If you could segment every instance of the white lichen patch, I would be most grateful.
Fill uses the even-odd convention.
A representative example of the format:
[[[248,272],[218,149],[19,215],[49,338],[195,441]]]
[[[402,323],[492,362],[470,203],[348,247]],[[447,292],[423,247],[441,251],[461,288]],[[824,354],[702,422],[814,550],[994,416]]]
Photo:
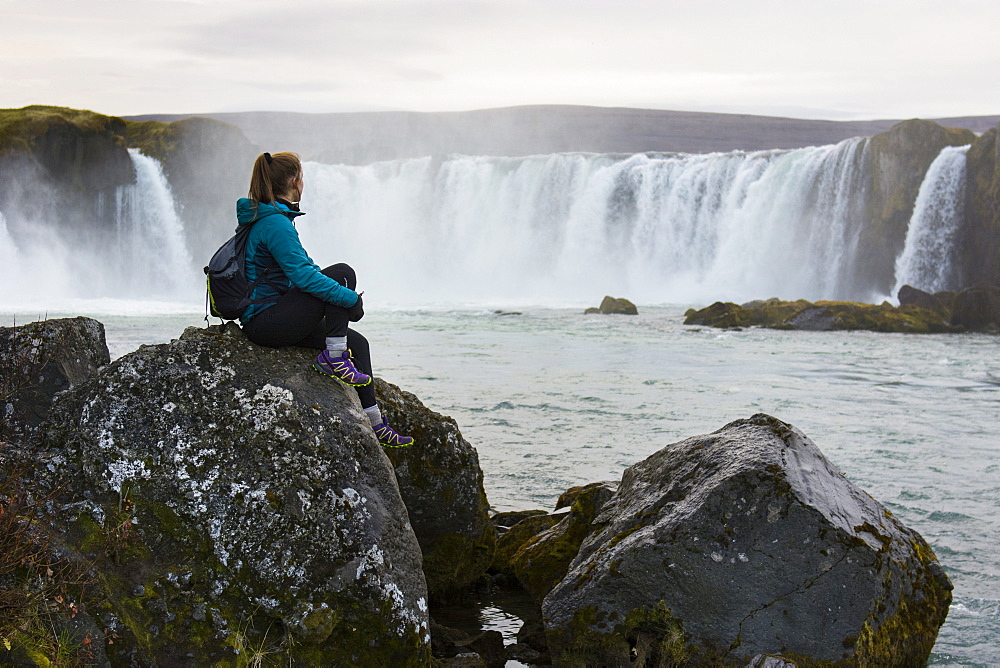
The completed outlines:
[[[122,491],[123,484],[127,481],[139,479],[149,479],[151,475],[150,471],[146,467],[144,462],[140,460],[118,460],[108,464],[105,476],[109,483],[110,488],[119,493]]]

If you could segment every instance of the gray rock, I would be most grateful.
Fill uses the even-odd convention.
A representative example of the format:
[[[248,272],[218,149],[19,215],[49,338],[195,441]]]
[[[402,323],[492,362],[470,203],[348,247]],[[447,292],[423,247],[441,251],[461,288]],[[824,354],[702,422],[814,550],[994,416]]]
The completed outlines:
[[[102,368],[95,377],[57,396],[47,436],[50,481],[63,484],[81,510],[76,522],[64,529],[66,543],[92,562],[107,590],[99,616],[120,621],[115,644],[109,647],[110,660],[206,665],[233,659],[236,648],[272,651],[288,661],[347,666],[362,660],[387,665],[419,663],[430,658],[427,597],[420,552],[389,461],[378,444],[352,389],[310,371],[311,352],[303,349],[270,350],[249,343],[236,326],[189,330],[170,344],[143,347]]]
[[[961,326],[969,330],[1000,330],[1000,286],[978,286],[960,291],[952,298],[952,309],[951,324]]]
[[[870,665],[923,665],[949,609],[951,585],[926,542],[916,532],[902,525],[880,504],[848,481],[800,431],[770,416],[758,415],[731,423],[717,432],[673,444],[626,470],[619,489],[594,523],[601,528],[584,541],[566,576],[545,598],[541,610],[556,665],[664,665],[668,663],[744,665],[759,654],[780,653],[820,661]]]
[[[0,417],[7,421],[12,431],[22,427],[36,428],[47,419],[52,402],[56,394],[88,379],[102,366],[110,362],[103,325],[99,321],[84,317],[40,321],[14,327],[0,327],[0,358],[3,368],[1,383],[10,387],[0,387]]]
[[[489,517],[489,505],[483,485],[483,475],[475,448],[464,439],[454,420],[427,409],[416,396],[377,377],[375,381],[378,402],[389,423],[400,432],[416,439],[411,447],[385,450],[393,464],[400,491],[423,554],[423,567],[430,596],[437,598],[467,587],[486,572],[493,559],[497,537],[496,530]]]

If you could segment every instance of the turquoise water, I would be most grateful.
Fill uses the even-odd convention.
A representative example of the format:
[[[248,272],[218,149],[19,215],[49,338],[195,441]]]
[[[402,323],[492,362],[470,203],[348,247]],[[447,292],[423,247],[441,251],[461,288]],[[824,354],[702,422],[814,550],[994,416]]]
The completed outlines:
[[[488,309],[372,311],[358,326],[372,342],[376,373],[418,395],[430,408],[456,418],[466,438],[478,449],[490,503],[498,510],[553,507],[558,495],[572,485],[620,477],[623,469],[674,441],[715,430],[732,420],[763,411],[791,423],[807,434],[845,475],[928,539],[955,585],[954,602],[931,659],[933,665],[986,665],[1000,663],[1000,382],[1000,337],[976,334],[916,336],[868,333],[794,332],[753,329],[733,332],[682,326],[682,307],[643,307],[639,316],[582,316],[582,309],[523,308],[520,314],[500,315]],[[179,335],[185,325],[204,325],[199,315],[98,316],[106,325],[112,355],[117,357],[144,343],[162,342]]]

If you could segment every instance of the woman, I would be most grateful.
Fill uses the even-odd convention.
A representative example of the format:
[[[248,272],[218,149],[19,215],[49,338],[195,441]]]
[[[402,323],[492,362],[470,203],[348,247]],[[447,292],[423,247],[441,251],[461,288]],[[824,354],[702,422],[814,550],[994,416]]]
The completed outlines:
[[[364,317],[361,294],[356,292],[356,274],[348,264],[336,264],[322,270],[310,259],[303,248],[294,225],[294,219],[303,214],[297,205],[303,190],[303,174],[300,159],[296,153],[284,152],[275,154],[263,153],[255,160],[248,197],[237,201],[237,217],[240,225],[252,225],[246,244],[246,276],[251,285],[251,303],[240,318],[245,334],[254,343],[270,347],[301,346],[320,350],[312,368],[356,388],[363,408],[381,444],[388,447],[404,447],[412,444],[413,438],[400,435],[389,426],[376,403],[368,340],[347,325]]]

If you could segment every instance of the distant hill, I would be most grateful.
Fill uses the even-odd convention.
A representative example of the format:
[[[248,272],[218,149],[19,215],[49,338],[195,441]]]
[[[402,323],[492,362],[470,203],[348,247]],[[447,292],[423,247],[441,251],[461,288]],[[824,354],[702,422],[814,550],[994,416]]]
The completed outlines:
[[[574,106],[527,106],[460,112],[370,112],[315,114],[280,112],[253,112],[206,114],[241,128],[249,140],[265,150],[295,150],[307,159],[329,162],[364,163],[379,160],[455,153],[511,156],[563,152],[636,153],[645,152],[682,152],[701,153],[738,150],[783,149],[835,143],[854,136],[869,136],[889,129],[900,120],[832,121],[731,114]],[[979,134],[1000,123],[999,116],[935,119],[940,125],[971,129]],[[129,120],[177,120],[191,115],[150,115],[133,117]]]

